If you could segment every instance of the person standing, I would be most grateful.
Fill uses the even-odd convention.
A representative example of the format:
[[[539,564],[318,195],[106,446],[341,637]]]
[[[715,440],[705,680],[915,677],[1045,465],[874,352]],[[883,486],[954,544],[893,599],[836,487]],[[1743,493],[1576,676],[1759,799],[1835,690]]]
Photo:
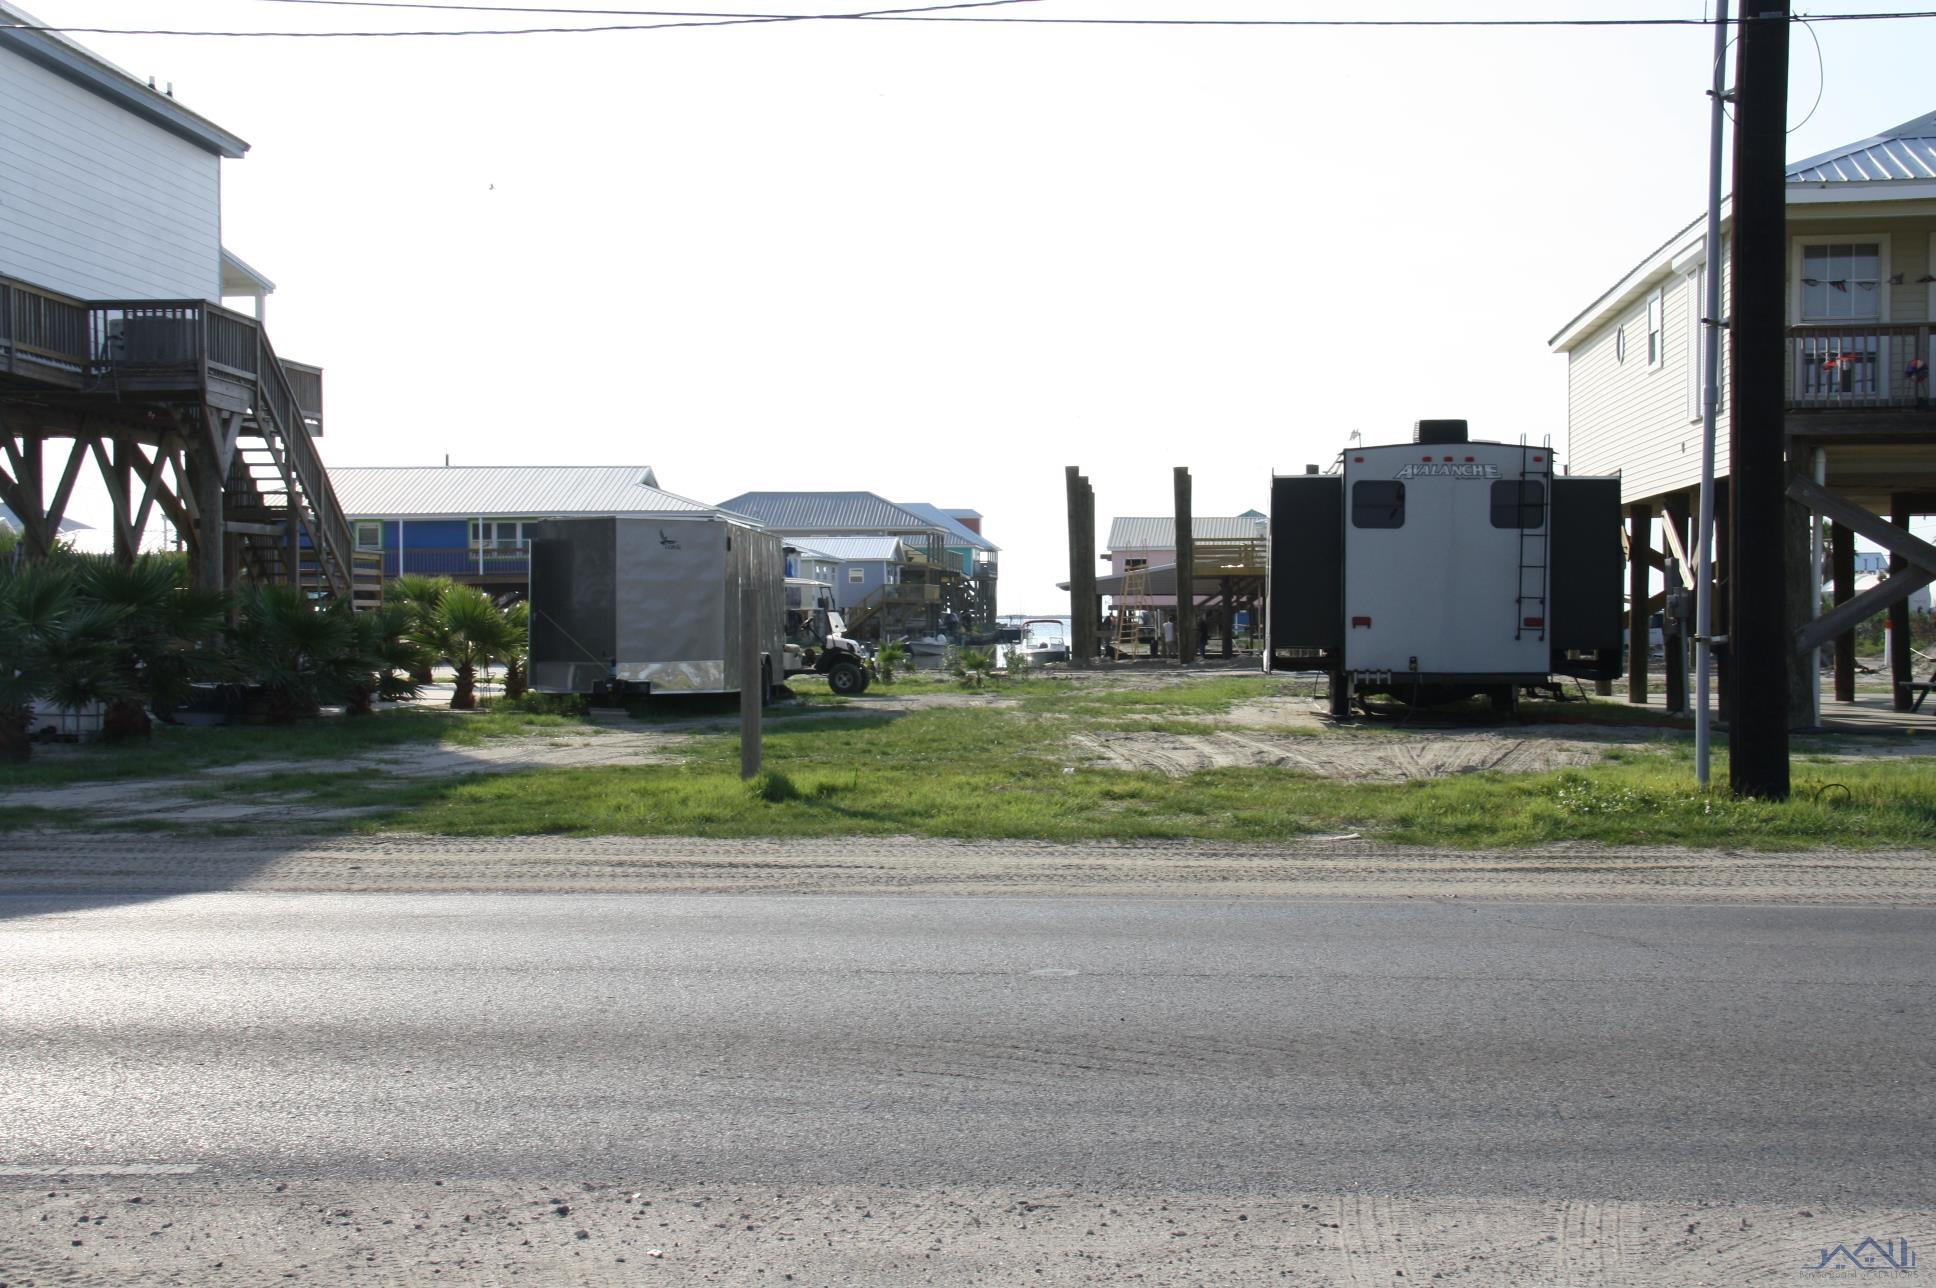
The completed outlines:
[[[1173,615],[1164,613],[1161,624],[1162,656],[1172,658],[1176,657],[1176,647],[1177,625]]]

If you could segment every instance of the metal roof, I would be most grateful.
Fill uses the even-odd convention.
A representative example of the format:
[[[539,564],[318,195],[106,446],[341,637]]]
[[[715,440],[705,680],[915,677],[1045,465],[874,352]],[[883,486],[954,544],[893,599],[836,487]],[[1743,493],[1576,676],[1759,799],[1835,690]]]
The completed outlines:
[[[920,534],[950,531],[945,525],[921,518],[873,493],[856,490],[852,492],[746,492],[720,503],[719,508],[748,516],[774,530],[787,533],[895,533]]]
[[[981,551],[996,552],[1000,548],[961,523],[949,512],[927,503],[897,503],[899,507],[931,522],[950,536],[949,545],[965,545]]]
[[[1858,183],[1936,179],[1936,112],[1932,112],[1881,134],[1793,164],[1785,171],[1789,184]]]
[[[208,151],[230,158],[240,158],[250,147],[244,140],[178,103],[170,94],[160,92],[16,6],[0,3],[0,48],[13,52],[136,115]]]
[[[1109,552],[1129,550],[1169,550],[1174,548],[1175,529],[1173,516],[1156,517],[1118,517],[1113,519],[1106,548]],[[1253,540],[1265,536],[1267,521],[1240,516],[1192,516],[1192,537],[1201,540]]]
[[[891,536],[856,537],[825,537],[817,536],[812,538],[812,548],[824,557],[838,563],[879,561],[908,562],[905,545],[899,538]]]
[[[352,518],[403,517],[563,517],[577,515],[651,514],[712,514],[715,507],[658,489],[653,471],[647,466],[436,466],[430,467],[335,467],[328,470],[344,514]]]

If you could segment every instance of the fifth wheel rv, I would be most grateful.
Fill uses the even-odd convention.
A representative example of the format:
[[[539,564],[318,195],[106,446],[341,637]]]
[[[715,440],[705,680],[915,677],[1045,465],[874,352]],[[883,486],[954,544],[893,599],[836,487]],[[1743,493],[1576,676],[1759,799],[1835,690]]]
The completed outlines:
[[[1330,672],[1332,711],[1347,715],[1352,698],[1382,692],[1409,704],[1436,704],[1484,694],[1503,712],[1515,710],[1519,689],[1562,675],[1600,681],[1620,674],[1623,600],[1618,478],[1569,476],[1557,471],[1550,447],[1470,440],[1463,420],[1418,421],[1413,443],[1348,448],[1331,472],[1275,477],[1272,484],[1267,665],[1273,669],[1322,669]]]

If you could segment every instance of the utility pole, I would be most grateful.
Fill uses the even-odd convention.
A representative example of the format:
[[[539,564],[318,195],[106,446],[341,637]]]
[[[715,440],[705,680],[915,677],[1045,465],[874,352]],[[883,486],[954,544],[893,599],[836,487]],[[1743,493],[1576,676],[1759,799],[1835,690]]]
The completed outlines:
[[[1088,668],[1097,654],[1097,602],[1094,540],[1094,496],[1092,484],[1074,465],[1065,469],[1069,533],[1071,612],[1071,667]]]
[[[1732,290],[1731,343],[1730,544],[1733,567],[1730,585],[1729,642],[1736,693],[1730,724],[1730,781],[1735,794],[1781,801],[1790,795],[1789,690],[1794,653],[1786,608],[1786,450],[1783,409],[1785,230],[1785,162],[1789,25],[1789,0],[1744,0],[1740,25],[1735,86],[1734,226],[1730,261]]]
[[[1704,244],[1705,262],[1702,313],[1702,454],[1696,518],[1695,621],[1695,752],[1697,783],[1705,790],[1709,785],[1712,710],[1710,686],[1717,618],[1714,591],[1717,568],[1717,492],[1715,476],[1716,440],[1723,331],[1722,308],[1723,261],[1720,216],[1727,90],[1726,56],[1729,25],[1729,0],[1717,0],[1711,74],[1708,186]]]
[[[1195,659],[1197,630],[1194,589],[1194,571],[1195,567],[1192,480],[1188,466],[1174,467],[1174,531],[1177,623],[1175,634],[1177,654],[1173,661],[1181,665]]]

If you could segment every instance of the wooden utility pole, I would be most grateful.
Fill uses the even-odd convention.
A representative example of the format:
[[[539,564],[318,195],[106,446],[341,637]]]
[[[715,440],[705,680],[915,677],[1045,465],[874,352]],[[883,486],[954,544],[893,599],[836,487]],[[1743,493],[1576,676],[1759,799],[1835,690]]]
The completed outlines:
[[[1728,651],[1734,663],[1730,740],[1730,782],[1735,794],[1781,801],[1790,794],[1789,739],[1790,674],[1795,662],[1787,609],[1786,460],[1784,421],[1786,202],[1785,161],[1789,26],[1789,0],[1745,0],[1740,24],[1735,88],[1734,221],[1730,265],[1732,289],[1730,479],[1731,573]]]
[[[1195,659],[1197,627],[1194,588],[1195,553],[1194,543],[1192,483],[1189,467],[1174,467],[1174,533],[1176,584],[1175,598],[1177,619],[1175,635],[1177,664],[1184,664]]]
[[[1075,465],[1065,469],[1069,531],[1071,615],[1071,667],[1088,667],[1097,654],[1097,600],[1095,566],[1094,494],[1092,485]]]
[[[741,778],[748,781],[758,775],[762,765],[762,704],[764,699],[758,588],[749,583],[741,591],[740,654]]]

